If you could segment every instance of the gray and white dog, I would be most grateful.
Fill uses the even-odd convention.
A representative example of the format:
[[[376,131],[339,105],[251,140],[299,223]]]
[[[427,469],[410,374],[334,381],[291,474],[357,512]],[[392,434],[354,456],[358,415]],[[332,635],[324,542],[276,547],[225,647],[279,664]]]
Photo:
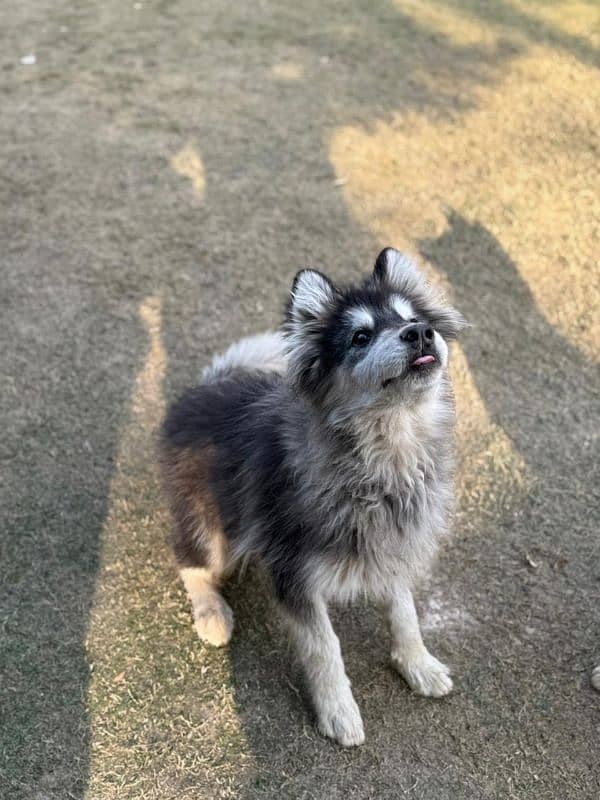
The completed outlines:
[[[385,605],[391,629],[393,664],[416,692],[438,698],[453,689],[448,668],[430,654],[423,643],[411,590],[430,563],[445,529],[453,495],[453,402],[447,370],[448,344],[466,324],[461,315],[443,302],[414,264],[398,251],[388,248],[379,255],[372,274],[359,286],[338,287],[317,270],[303,269],[295,278],[282,331],[242,340],[212,362],[200,383],[171,407],[162,428],[161,459],[164,482],[175,521],[174,546],[180,573],[192,603],[196,629],[200,638],[216,646],[228,643],[234,623],[231,610],[219,592],[219,584],[238,562],[257,558],[270,574],[275,596],[305,672],[321,732],[346,746],[363,743],[363,726],[328,613],[328,604],[368,596]]]

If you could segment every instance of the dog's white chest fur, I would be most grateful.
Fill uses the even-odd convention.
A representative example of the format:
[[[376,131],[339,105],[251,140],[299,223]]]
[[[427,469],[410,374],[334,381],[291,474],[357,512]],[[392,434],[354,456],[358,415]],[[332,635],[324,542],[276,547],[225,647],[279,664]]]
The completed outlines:
[[[446,512],[451,498],[451,490],[444,470],[436,469],[439,457],[438,428],[450,412],[444,399],[434,396],[421,406],[409,412],[379,414],[359,430],[357,450],[362,456],[339,461],[337,481],[331,482],[331,463],[322,464],[328,470],[329,482],[315,478],[314,484],[320,489],[312,500],[330,508],[327,534],[333,544],[311,562],[315,590],[335,601],[348,602],[364,595],[379,597],[385,595],[393,581],[400,578],[410,585],[431,561],[440,537],[444,533]]]

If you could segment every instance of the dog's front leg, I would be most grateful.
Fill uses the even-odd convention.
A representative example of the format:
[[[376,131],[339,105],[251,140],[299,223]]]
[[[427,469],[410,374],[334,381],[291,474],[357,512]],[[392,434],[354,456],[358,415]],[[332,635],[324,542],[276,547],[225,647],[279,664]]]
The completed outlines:
[[[414,691],[425,696],[441,697],[449,693],[453,687],[448,668],[429,653],[422,640],[417,614],[411,591],[403,582],[398,581],[392,588],[388,609],[392,640],[391,660],[394,666],[403,676]]]
[[[320,600],[303,610],[303,614],[285,615],[295,645],[296,651],[304,669],[315,710],[320,732],[345,746],[361,745],[364,741],[364,730],[359,710],[351,692],[350,681],[346,675],[341,653],[339,641],[332,627],[325,603]]]

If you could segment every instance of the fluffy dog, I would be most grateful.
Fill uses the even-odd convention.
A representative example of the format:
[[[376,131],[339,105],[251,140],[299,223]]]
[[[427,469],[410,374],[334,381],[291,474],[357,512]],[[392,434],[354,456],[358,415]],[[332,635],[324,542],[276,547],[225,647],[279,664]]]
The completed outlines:
[[[393,664],[417,693],[440,698],[453,688],[448,668],[429,653],[422,640],[411,589],[430,563],[445,529],[453,497],[453,402],[447,370],[448,344],[466,324],[461,314],[441,301],[414,264],[398,251],[388,248],[379,255],[372,273],[360,286],[338,287],[317,270],[305,269],[295,277],[282,331],[240,341],[214,360],[199,383],[170,408],[162,429],[161,460],[164,482],[175,522],[174,547],[180,573],[191,600],[197,633],[205,641],[217,646],[227,644],[233,628],[232,612],[219,591],[220,582],[238,562],[256,558],[270,575],[275,596],[305,672],[321,732],[348,747],[364,742],[363,726],[328,613],[329,602],[349,602],[366,595],[385,605],[391,629]]]

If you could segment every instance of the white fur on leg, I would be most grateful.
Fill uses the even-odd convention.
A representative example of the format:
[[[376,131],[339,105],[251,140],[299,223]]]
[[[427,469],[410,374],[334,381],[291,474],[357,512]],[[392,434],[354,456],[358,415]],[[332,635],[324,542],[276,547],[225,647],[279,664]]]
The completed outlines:
[[[445,665],[430,654],[423,643],[419,627],[417,614],[411,592],[405,585],[399,583],[395,586],[389,605],[389,618],[392,637],[392,646],[391,659],[394,666],[404,677],[411,688],[416,692],[425,696],[441,697],[449,693],[453,687],[449,669]]]
[[[600,691],[600,665],[597,665],[592,672],[591,681],[593,686],[596,690]]]
[[[324,704],[318,713],[318,727],[321,734],[333,739],[343,746],[349,747],[361,745],[365,739],[363,725],[359,709],[348,686],[347,690],[339,691],[335,704]]]
[[[230,607],[214,586],[213,578],[209,570],[200,568],[183,568],[180,573],[191,600],[194,618],[195,629],[200,639],[214,646],[218,647],[226,645],[230,640],[233,628],[233,614]]]
[[[364,743],[364,732],[360,712],[351,692],[350,683],[345,673],[339,642],[333,630],[324,603],[319,603],[314,609],[309,621],[288,620],[299,658],[303,664],[317,717],[319,731],[344,746],[355,746]]]
[[[441,697],[447,694],[452,690],[453,686],[448,667],[433,656],[424,648],[422,652],[408,659],[398,652],[392,652],[392,662],[398,671],[402,674],[409,685],[416,692],[424,696]]]

